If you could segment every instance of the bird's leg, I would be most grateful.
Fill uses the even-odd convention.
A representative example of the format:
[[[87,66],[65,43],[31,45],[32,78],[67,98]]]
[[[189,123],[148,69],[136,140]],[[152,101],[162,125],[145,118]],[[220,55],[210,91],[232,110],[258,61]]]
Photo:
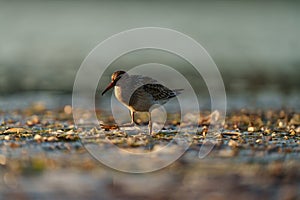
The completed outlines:
[[[153,137],[151,137],[155,135],[153,134],[152,133],[152,124],[151,113],[150,111],[148,112],[149,118],[148,128],[149,130],[149,135],[147,135],[147,138],[148,142],[146,146],[145,145],[145,150],[152,151],[154,146]]]
[[[149,134],[152,135],[152,122],[151,117],[151,113],[149,110],[148,115],[149,113],[149,121],[148,126],[149,130]]]
[[[134,114],[135,112],[131,110],[129,110],[129,113],[131,118],[131,122],[129,123],[123,124],[122,127],[130,127],[135,125]]]
[[[131,120],[131,122],[129,123],[124,124],[120,127],[131,127],[135,125],[135,121],[134,116],[135,112],[130,110],[129,109]]]
[[[131,123],[133,127],[135,124],[135,112],[131,110],[130,109]]]

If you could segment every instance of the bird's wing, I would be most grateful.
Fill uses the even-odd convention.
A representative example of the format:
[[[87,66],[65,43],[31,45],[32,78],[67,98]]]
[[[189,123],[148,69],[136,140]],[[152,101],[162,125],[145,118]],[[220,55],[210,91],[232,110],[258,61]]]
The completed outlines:
[[[164,86],[160,84],[146,84],[142,86],[142,89],[147,93],[151,95],[155,101],[160,100],[166,100],[175,97],[177,94],[177,92],[171,90]]]
[[[131,81],[132,81],[136,84],[141,86],[147,84],[153,84],[158,83],[157,80],[156,80],[152,78],[147,76],[137,75],[131,75],[130,77]]]

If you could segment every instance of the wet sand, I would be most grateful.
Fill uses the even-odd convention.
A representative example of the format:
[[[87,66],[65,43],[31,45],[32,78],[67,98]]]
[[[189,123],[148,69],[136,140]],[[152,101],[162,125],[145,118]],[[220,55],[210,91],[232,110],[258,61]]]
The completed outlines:
[[[177,160],[169,166],[154,172],[142,174],[127,174],[108,167],[95,159],[85,148],[89,145],[97,145],[103,147],[103,153],[109,154],[109,146],[105,145],[108,141],[120,148],[135,152],[143,152],[145,148],[149,151],[168,144],[176,135],[176,130],[180,123],[176,121],[176,114],[165,124],[164,129],[151,138],[144,133],[126,131],[107,126],[105,130],[100,127],[80,128],[75,128],[71,109],[69,105],[56,109],[48,109],[41,104],[35,104],[30,107],[1,112],[0,141],[0,191],[1,199],[42,199],[65,198],[138,199],[142,198],[149,199],[254,199],[299,199],[300,177],[300,114],[290,109],[266,110],[248,110],[244,109],[232,110],[228,113],[225,124],[216,131],[208,132],[209,122],[202,116],[197,124],[191,124],[187,129],[198,129],[189,136],[191,144],[186,152]],[[213,138],[215,143],[214,149],[203,160],[198,157],[199,150],[207,137]],[[142,166],[146,163],[141,162],[136,164]],[[106,123],[111,123],[108,115]]]

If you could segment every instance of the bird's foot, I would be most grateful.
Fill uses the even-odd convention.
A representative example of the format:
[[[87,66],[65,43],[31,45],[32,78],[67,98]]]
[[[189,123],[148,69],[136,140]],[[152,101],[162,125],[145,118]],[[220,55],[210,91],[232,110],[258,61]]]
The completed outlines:
[[[100,128],[101,128],[107,131],[112,130],[120,129],[119,128],[119,126],[115,124],[100,124]]]
[[[155,137],[156,135],[156,133],[152,131],[152,132],[148,134],[152,137]]]
[[[131,122],[132,123],[128,123],[118,126],[121,127],[134,127],[135,125],[135,123]]]

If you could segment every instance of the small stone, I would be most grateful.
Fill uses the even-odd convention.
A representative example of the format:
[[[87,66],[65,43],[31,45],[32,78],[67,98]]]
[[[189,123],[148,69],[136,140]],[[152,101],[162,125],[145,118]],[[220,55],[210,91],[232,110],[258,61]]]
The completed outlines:
[[[226,135],[235,136],[239,136],[242,134],[239,132],[233,131],[235,132],[222,132],[222,135]]]
[[[26,123],[28,126],[32,126],[35,125],[31,122],[33,121],[27,120]]]
[[[219,151],[219,156],[224,157],[232,157],[236,154],[235,153],[232,149],[224,149]]]
[[[296,125],[300,125],[300,114],[294,114],[292,118],[289,123],[289,124]]]
[[[205,137],[208,131],[208,127],[207,126],[203,126],[202,129],[203,130],[199,133]]]
[[[294,129],[290,129],[289,132],[290,135],[292,136],[296,135],[296,131]]]
[[[0,165],[5,165],[6,163],[6,159],[5,155],[1,155],[0,153]]]
[[[257,138],[256,143],[261,144],[262,144],[262,139],[258,139]]]
[[[264,131],[264,134],[270,134],[271,133],[271,129],[267,128],[266,128],[262,131]]]
[[[31,108],[35,113],[39,112],[42,112],[46,110],[46,106],[45,106],[44,102],[34,102],[31,107],[33,108]]]
[[[38,134],[37,134],[34,136],[34,140],[42,140],[42,136],[41,136]]]
[[[47,138],[47,141],[50,142],[58,141],[58,140],[55,136],[51,136]]]
[[[253,126],[249,126],[251,127],[248,127],[247,131],[250,132],[254,132],[255,131],[255,127]]]
[[[118,125],[113,125],[115,124],[112,125],[100,124],[100,127],[106,131],[112,130],[116,130],[119,129]]]
[[[286,125],[285,124],[283,121],[279,121],[278,123],[278,127],[281,128],[285,128]]]
[[[28,126],[32,126],[38,124],[40,121],[38,116],[36,115],[34,115],[30,118],[32,119],[27,120],[26,123]]]
[[[180,121],[174,120],[172,120],[171,124],[175,126],[180,125]]]
[[[12,148],[16,148],[20,147],[20,144],[19,144],[15,142],[12,142],[8,145]]]
[[[31,133],[31,131],[27,129],[23,128],[11,128],[9,129],[8,129],[3,132],[4,134],[17,133],[17,134],[22,133]]]
[[[272,137],[276,137],[277,135],[274,131],[271,135]]]
[[[132,137],[129,137],[127,140],[127,144],[130,146],[132,146],[136,141],[136,139]]]
[[[230,141],[229,139],[228,146],[233,147],[234,147],[234,148],[239,146],[239,143],[236,141],[231,139]]]
[[[70,105],[66,105],[64,108],[64,112],[69,115],[72,114],[72,107]]]
[[[266,142],[272,141],[272,136],[266,136],[264,137]]]

